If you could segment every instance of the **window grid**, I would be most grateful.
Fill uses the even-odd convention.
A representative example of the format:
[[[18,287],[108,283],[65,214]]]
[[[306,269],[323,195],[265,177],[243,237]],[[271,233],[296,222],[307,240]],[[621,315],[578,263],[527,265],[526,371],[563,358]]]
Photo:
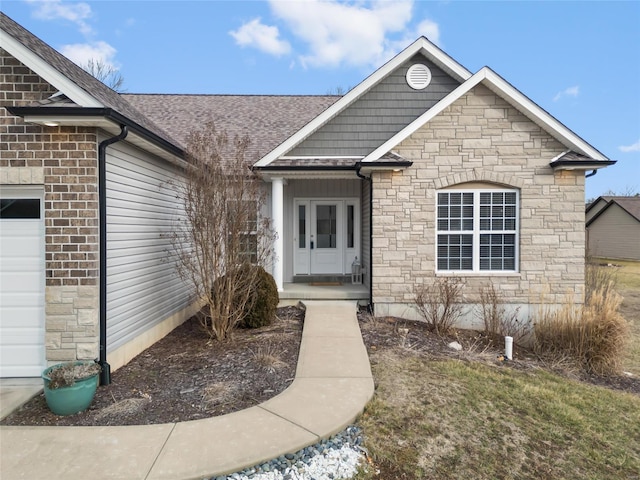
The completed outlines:
[[[516,271],[517,260],[518,194],[512,190],[438,191],[437,200],[437,269],[441,271]]]

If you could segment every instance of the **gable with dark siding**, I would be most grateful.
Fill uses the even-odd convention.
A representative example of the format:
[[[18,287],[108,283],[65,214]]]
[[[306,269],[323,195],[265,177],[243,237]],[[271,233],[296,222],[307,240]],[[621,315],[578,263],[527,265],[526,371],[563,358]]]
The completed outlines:
[[[368,154],[422,114],[461,84],[448,75],[422,55],[417,54],[386,77],[368,92],[285,155],[290,156],[363,156]],[[432,73],[432,80],[428,87],[423,90],[414,90],[406,82],[406,74],[409,67],[417,62],[427,65]]]

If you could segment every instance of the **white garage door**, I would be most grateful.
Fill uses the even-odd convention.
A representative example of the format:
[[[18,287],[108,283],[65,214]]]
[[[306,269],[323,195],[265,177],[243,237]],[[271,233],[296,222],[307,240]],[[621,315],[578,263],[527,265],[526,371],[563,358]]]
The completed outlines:
[[[0,190],[0,377],[30,377],[39,376],[45,366],[44,325],[45,248],[44,242],[43,197],[42,189],[33,189],[2,186]]]

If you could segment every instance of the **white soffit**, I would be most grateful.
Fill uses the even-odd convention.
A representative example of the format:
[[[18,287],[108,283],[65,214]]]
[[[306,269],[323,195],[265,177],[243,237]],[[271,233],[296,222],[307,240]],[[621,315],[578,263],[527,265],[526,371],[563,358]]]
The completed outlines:
[[[363,163],[375,161],[391,150],[440,113],[480,83],[482,83],[535,123],[569,149],[576,151],[597,160],[608,160],[607,157],[586,142],[540,107],[533,102],[488,67],[483,68],[406,127],[363,159]]]
[[[75,103],[83,107],[101,107],[105,106],[73,82],[60,72],[55,69],[39,56],[2,30],[2,35],[0,35],[0,46],[17,59],[56,88],[62,92]]]
[[[471,73],[465,68],[424,37],[421,37],[373,73],[327,109],[253,165],[259,167],[266,166],[292,149],[345,109],[372,88],[384,78],[418,53],[421,53],[435,64],[460,82],[464,82],[471,77]]]

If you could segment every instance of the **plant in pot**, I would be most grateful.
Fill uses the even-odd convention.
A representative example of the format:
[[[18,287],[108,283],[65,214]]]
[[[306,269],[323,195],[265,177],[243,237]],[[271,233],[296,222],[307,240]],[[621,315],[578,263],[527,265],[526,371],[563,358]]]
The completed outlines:
[[[76,361],[58,364],[52,366],[44,370],[42,377],[44,381],[44,392],[47,405],[54,414],[63,416],[77,413],[87,409],[93,400],[98,384],[101,368],[99,364],[95,362]]]

